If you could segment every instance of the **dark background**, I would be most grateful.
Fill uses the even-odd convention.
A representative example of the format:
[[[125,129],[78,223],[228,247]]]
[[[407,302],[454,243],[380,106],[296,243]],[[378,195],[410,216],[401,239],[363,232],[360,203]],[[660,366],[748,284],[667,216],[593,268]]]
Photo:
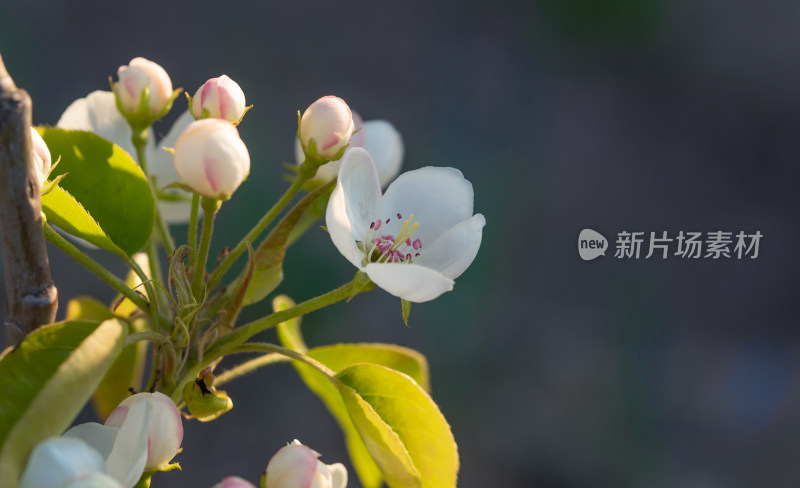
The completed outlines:
[[[475,187],[475,209],[488,218],[478,259],[456,283],[455,290],[430,303],[413,306],[410,327],[402,325],[399,302],[380,289],[306,318],[304,330],[311,345],[353,340],[393,342],[418,349],[430,359],[433,394],[451,424],[461,452],[461,487],[791,487],[800,483],[800,335],[798,331],[798,183],[800,179],[800,3],[795,1],[697,0],[565,0],[466,2],[106,2],[32,0],[0,3],[0,50],[12,75],[34,98],[34,123],[54,124],[70,101],[107,86],[107,77],[136,55],[155,60],[169,72],[174,83],[193,93],[206,79],[225,73],[237,81],[255,106],[239,128],[252,156],[252,175],[221,213],[212,252],[237,241],[283,191],[281,161],[292,161],[296,112],[326,93],[340,96],[365,117],[392,120],[406,140],[405,170],[432,164],[459,167]],[[347,460],[341,435],[321,403],[301,385],[290,365],[272,366],[226,387],[237,405],[231,413],[208,425],[187,421],[181,472],[157,476],[154,486],[209,486],[234,473],[255,482],[275,450],[295,437],[323,453],[327,463]],[[758,259],[622,261],[609,255],[587,263],[577,258],[576,237],[585,226],[601,231],[613,242],[618,231],[759,231],[764,235]],[[314,230],[289,255],[280,291],[302,300],[350,280],[354,271],[321,230]],[[69,297],[88,293],[110,302],[115,293],[53,248],[49,250],[63,310]],[[247,310],[245,320],[269,313],[268,300]],[[122,265],[97,251],[92,255],[122,274]],[[349,487],[359,486],[353,470]]]

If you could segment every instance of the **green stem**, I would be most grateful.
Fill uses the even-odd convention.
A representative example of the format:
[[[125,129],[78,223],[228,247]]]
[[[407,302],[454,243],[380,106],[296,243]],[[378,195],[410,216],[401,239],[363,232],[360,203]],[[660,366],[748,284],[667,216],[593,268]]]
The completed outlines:
[[[198,302],[203,301],[203,284],[213,228],[214,221],[221,204],[219,200],[203,197],[202,200],[202,207],[204,212],[204,216],[197,258],[191,285],[194,296]]]
[[[45,237],[63,252],[82,265],[117,291],[127,298],[143,311],[149,311],[150,307],[145,299],[140,295],[134,291],[121,279],[117,277],[72,244],[55,231],[49,224],[45,223],[43,227]],[[153,310],[154,317],[158,313]]]
[[[335,373],[324,365],[312,358],[300,352],[269,343],[249,343],[238,346],[234,352],[238,353],[243,352],[266,352],[275,353],[304,363],[316,369],[325,375],[330,379],[334,379]],[[215,386],[217,383],[218,378],[215,378]]]
[[[190,362],[182,379],[178,382],[172,396],[174,401],[180,400],[182,386],[195,378],[201,370],[213,361],[233,352],[246,341],[258,333],[273,327],[292,318],[303,315],[352,297],[355,294],[371,290],[375,286],[369,284],[365,286],[360,282],[358,276],[354,280],[318,297],[312,298],[285,310],[279,311],[267,316],[244,325],[218,338],[204,354],[201,362]]]
[[[292,184],[283,195],[242,240],[234,247],[230,253],[214,271],[209,280],[209,290],[216,286],[224,275],[245,250],[248,242],[253,243],[264,230],[277,216],[285,207],[302,187],[313,175],[309,176],[307,172],[301,171]]]
[[[214,386],[221,386],[233,380],[245,375],[249,374],[262,367],[272,364],[289,361],[287,357],[283,355],[275,353],[268,353],[249,360],[238,365],[230,369],[215,377],[214,382]]]
[[[193,266],[195,263],[197,252],[197,235],[198,215],[200,199],[200,195],[194,191],[192,199],[190,219],[188,233],[188,244],[190,248],[189,261],[189,267]]]
[[[146,154],[146,147],[148,139],[148,132],[145,130],[138,134],[134,133],[132,137],[132,142],[136,150],[138,162],[144,173],[156,206],[155,211],[155,225],[156,229],[159,233],[160,238],[168,255],[172,255],[174,251],[174,244],[168,228],[162,218],[158,206],[158,199],[156,190],[154,187],[154,183],[150,176]],[[153,275],[155,280],[155,272]]]

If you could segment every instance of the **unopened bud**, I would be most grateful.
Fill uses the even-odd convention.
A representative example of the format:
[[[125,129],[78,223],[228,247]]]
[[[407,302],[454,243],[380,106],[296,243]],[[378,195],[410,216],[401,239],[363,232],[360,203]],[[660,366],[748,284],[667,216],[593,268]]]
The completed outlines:
[[[119,405],[109,416],[105,423],[106,426],[121,427],[130,409],[138,402],[145,402],[149,404],[150,410],[150,415],[147,427],[148,436],[147,440],[148,452],[147,461],[145,465],[146,469],[158,469],[168,464],[177,453],[180,448],[183,437],[183,427],[179,411],[169,397],[159,392],[151,393],[143,392],[131,396],[122,401]]]
[[[191,112],[196,120],[207,118],[215,118],[227,120],[237,125],[246,111],[245,96],[239,85],[225,74],[217,78],[210,79],[201,87],[197,91],[191,99]]]
[[[160,114],[164,109],[173,96],[172,83],[167,73],[160,65],[141,57],[133,58],[127,66],[121,66],[118,70],[118,82],[115,89],[119,102],[126,111],[132,113],[145,109],[152,115]]]
[[[307,159],[311,159],[323,162],[339,159],[344,150],[348,145],[354,129],[354,124],[352,114],[347,104],[340,98],[333,96],[325,96],[312,103],[303,114],[299,122],[298,136]]]
[[[192,122],[177,139],[174,150],[174,162],[176,171],[183,182],[201,195],[214,199],[227,200],[249,174],[250,166],[250,157],[246,146],[239,136],[238,130],[231,124],[226,121],[218,119],[206,119]]]
[[[239,477],[235,476],[231,476],[225,478],[220,482],[212,488],[256,488],[253,484]]]
[[[33,161],[39,187],[41,187],[48,176],[51,168],[52,161],[49,149],[44,141],[38,131],[32,127],[30,128],[31,134]]]
[[[205,422],[213,420],[219,417],[229,411],[233,408],[233,402],[225,391],[218,391],[213,387],[214,377],[209,368],[205,368],[194,382],[186,384],[183,390],[183,394],[184,400],[191,414],[201,422]]]
[[[345,488],[347,483],[347,471],[341,463],[327,465],[318,460],[319,453],[301,444],[298,440],[294,440],[292,443],[280,449],[272,458],[267,467],[265,475],[265,488]]]

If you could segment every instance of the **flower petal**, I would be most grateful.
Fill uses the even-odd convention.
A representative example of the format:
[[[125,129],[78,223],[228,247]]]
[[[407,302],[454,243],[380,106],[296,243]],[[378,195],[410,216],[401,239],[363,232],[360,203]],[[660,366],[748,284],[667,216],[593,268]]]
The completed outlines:
[[[339,250],[351,263],[360,268],[363,255],[356,246],[356,241],[363,238],[362,233],[368,230],[370,221],[375,218],[381,194],[378,176],[373,162],[368,152],[361,148],[354,148],[347,151],[342,160],[338,181],[330,199],[326,212],[326,225],[334,243]]]
[[[412,213],[415,221],[420,224],[413,237],[421,239],[423,246],[430,244],[452,227],[472,216],[474,195],[471,183],[465,179],[460,171],[454,168],[436,167],[425,167],[420,169],[403,173],[389,186],[380,203],[380,215],[376,218],[390,218],[394,221],[397,214],[401,214],[403,219],[408,219]]]
[[[103,473],[94,473],[86,477],[75,481],[74,481],[64,488],[125,488],[119,481],[108,475]]]
[[[331,475],[331,488],[346,488],[347,483],[348,479],[347,471],[344,465],[340,463],[326,465]]]
[[[379,175],[381,186],[384,187],[396,177],[400,170],[404,154],[404,145],[400,134],[390,122],[383,120],[370,120],[363,123],[364,141],[364,147],[372,157]]]
[[[181,181],[174,166],[173,155],[162,148],[173,148],[179,136],[194,119],[191,113],[187,110],[178,117],[165,137],[148,154],[148,163],[150,174],[156,178],[156,188],[161,189],[172,183]],[[190,216],[191,202],[187,200],[186,202],[159,201],[159,208],[162,218],[168,223],[184,223],[189,221]],[[171,189],[167,192],[191,199],[191,194],[178,189]]]
[[[109,91],[96,90],[83,98],[74,101],[64,112],[56,125],[58,128],[90,131],[118,145],[136,160],[136,153],[131,140],[132,133],[127,121],[118,111],[114,94]],[[152,129],[149,133],[147,150],[151,153],[154,146]]]
[[[483,215],[477,214],[471,218],[460,223],[446,232],[432,243],[422,249],[419,257],[414,260],[416,264],[436,270],[444,275],[454,279],[461,275],[472,262],[477,254],[482,238],[482,230],[485,225],[485,219]]]
[[[435,299],[445,292],[452,290],[454,283],[452,279],[435,270],[414,264],[398,263],[370,263],[365,267],[365,271],[371,280],[378,286],[393,295],[411,302],[421,303]]]
[[[80,439],[99,452],[104,459],[108,457],[113,447],[116,438],[119,432],[119,428],[108,426],[93,422],[78,424],[66,431],[62,436]]]
[[[104,472],[105,468],[102,456],[94,449],[80,439],[69,437],[53,437],[40,442],[33,451],[17,488],[49,488],[62,486],[77,478],[88,476],[96,472]]]
[[[139,480],[144,470],[148,457],[149,446],[148,441],[148,426],[150,422],[151,408],[148,402],[133,402],[128,409],[112,448],[106,460],[106,466],[108,473],[129,488],[133,487]]]

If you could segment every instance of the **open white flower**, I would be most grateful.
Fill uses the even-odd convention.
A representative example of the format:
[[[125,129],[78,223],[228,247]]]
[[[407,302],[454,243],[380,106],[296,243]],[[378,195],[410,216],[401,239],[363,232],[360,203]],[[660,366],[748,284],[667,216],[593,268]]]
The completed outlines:
[[[151,407],[147,402],[141,402],[131,407],[125,420],[118,428],[95,423],[87,423],[78,425],[70,429],[61,437],[50,438],[40,443],[34,448],[18,488],[31,488],[104,487],[113,488],[124,487],[131,488],[138,482],[145,468],[149,448],[146,426],[150,423]]]
[[[400,170],[404,154],[404,146],[401,135],[391,123],[385,120],[375,120],[363,121],[358,112],[352,111],[354,126],[356,131],[351,138],[348,151],[357,147],[361,147],[367,150],[372,158],[377,169],[381,186],[384,187],[396,177]],[[330,181],[337,177],[342,160],[328,162],[319,167],[314,180],[322,182]],[[295,138],[295,159],[298,165],[304,163],[305,157],[300,140]]]
[[[485,219],[481,214],[473,215],[473,191],[471,183],[464,178],[461,172],[453,168],[427,167],[404,173],[394,180],[382,196],[376,168],[368,152],[360,148],[352,148],[343,157],[336,187],[330,199],[326,213],[326,225],[334,244],[349,261],[367,274],[374,283],[393,295],[412,302],[426,302],[453,288],[454,279],[461,275],[473,261],[480,246]]]
[[[118,145],[136,160],[136,152],[131,140],[132,132],[128,123],[117,108],[114,93],[99,90],[91,93],[86,97],[74,101],[64,112],[56,125],[58,128],[90,131]],[[194,119],[190,112],[185,111],[175,122],[165,137],[155,144],[153,132],[150,128],[146,152],[149,173],[155,178],[157,188],[162,189],[171,183],[180,181],[174,167],[172,156],[161,147],[173,147],[179,135]],[[168,223],[179,223],[188,222],[190,214],[190,195],[182,190],[172,189],[166,191],[176,197],[176,201],[159,201],[159,209],[164,220]],[[180,201],[182,196],[184,201]]]

